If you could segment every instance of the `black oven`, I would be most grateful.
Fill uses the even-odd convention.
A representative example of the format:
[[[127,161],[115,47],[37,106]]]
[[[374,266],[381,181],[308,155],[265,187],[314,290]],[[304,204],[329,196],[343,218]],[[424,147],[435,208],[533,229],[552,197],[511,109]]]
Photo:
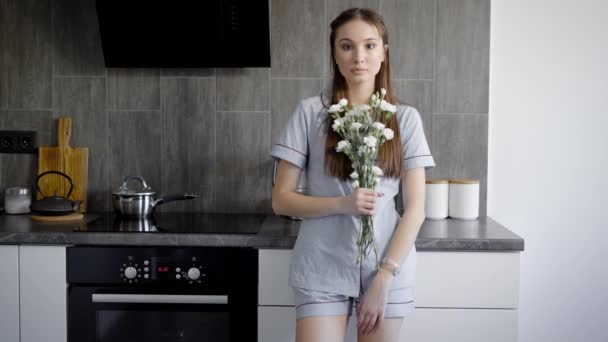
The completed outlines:
[[[204,247],[98,247],[76,246],[67,248],[68,312],[68,342],[149,342],[160,341],[167,342],[212,341],[216,342],[257,341],[258,250],[250,248]]]

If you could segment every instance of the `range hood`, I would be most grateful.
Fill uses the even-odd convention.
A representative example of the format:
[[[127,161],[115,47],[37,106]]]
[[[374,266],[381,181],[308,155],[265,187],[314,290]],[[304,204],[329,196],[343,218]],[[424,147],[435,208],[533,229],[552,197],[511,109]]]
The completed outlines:
[[[172,68],[241,67],[270,67],[270,33],[268,0],[214,0],[196,1],[176,0],[172,1],[104,0],[96,0],[96,6],[105,63],[106,67],[163,67]]]

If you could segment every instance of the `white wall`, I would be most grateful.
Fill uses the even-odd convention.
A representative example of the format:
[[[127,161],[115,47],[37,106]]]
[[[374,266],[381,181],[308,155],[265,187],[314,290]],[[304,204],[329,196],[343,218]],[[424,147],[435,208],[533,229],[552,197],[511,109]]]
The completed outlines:
[[[608,0],[493,0],[492,5],[491,30],[488,197],[488,215],[526,239],[522,260],[519,342],[553,341],[608,341],[608,34]]]

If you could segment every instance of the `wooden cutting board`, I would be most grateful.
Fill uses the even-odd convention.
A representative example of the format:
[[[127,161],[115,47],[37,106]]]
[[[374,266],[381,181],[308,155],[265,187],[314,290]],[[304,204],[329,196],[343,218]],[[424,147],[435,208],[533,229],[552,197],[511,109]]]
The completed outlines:
[[[88,163],[89,149],[80,147],[76,148],[70,147],[70,141],[72,129],[72,121],[70,117],[60,117],[58,120],[58,147],[39,147],[38,175],[44,172],[53,170],[62,172],[69,176],[75,185],[69,198],[71,200],[81,200],[83,201],[78,212],[82,213],[86,213],[87,197]],[[56,193],[62,196],[66,195],[69,190],[69,181],[60,175],[50,174],[40,178],[39,187],[46,196],[50,196]],[[41,199],[42,195],[38,193],[36,198]]]

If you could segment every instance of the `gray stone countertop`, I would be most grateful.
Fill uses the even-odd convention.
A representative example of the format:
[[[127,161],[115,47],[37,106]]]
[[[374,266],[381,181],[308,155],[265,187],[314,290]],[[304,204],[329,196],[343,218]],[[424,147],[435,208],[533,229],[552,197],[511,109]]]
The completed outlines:
[[[137,229],[111,226],[108,214],[87,214],[83,221],[75,223],[41,223],[32,221],[29,215],[14,215],[0,214],[0,244],[69,245],[121,245],[144,246],[215,246],[289,249],[293,248],[301,222],[274,215],[258,214],[220,214],[208,213],[188,214],[197,218],[190,217],[185,214],[161,214],[173,216],[173,222],[183,222],[184,229],[173,231],[138,231],[140,226]],[[416,248],[420,251],[524,251],[524,240],[520,237],[489,217],[485,217],[475,220],[467,221],[451,219],[425,221],[416,240]],[[209,229],[199,229],[189,222],[204,222]]]

